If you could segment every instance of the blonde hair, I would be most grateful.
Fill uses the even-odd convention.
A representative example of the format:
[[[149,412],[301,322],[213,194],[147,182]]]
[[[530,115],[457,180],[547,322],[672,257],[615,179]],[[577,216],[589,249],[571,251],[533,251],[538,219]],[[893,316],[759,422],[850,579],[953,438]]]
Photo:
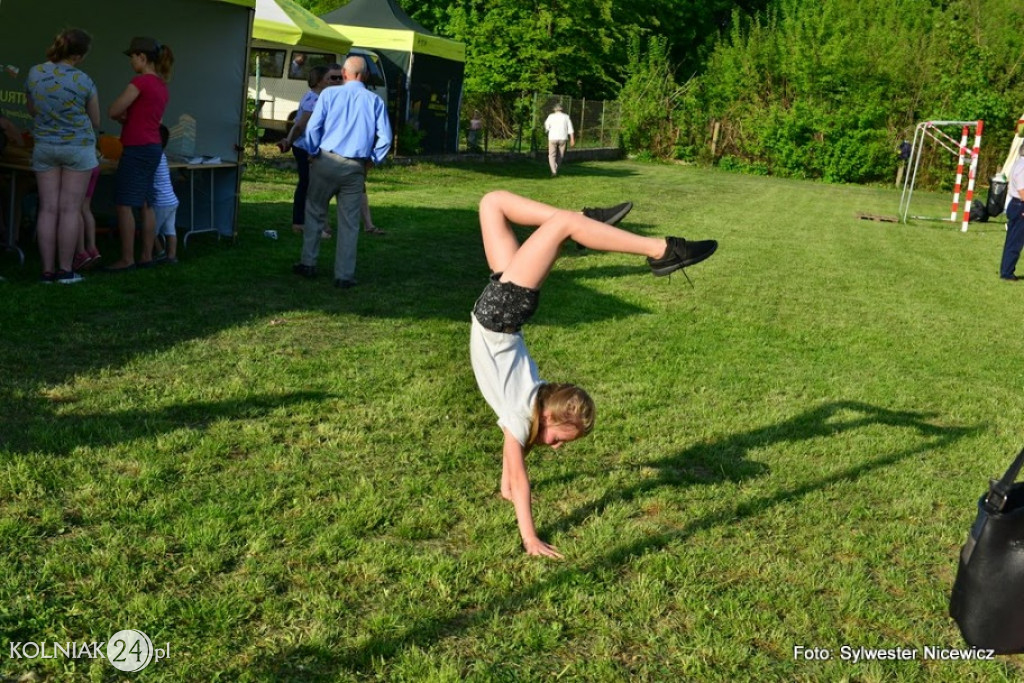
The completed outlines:
[[[541,385],[534,403],[532,422],[527,447],[532,448],[539,432],[541,416],[547,411],[551,416],[550,426],[569,424],[576,428],[579,438],[588,435],[593,429],[595,422],[596,408],[592,398],[581,388],[573,384],[565,383],[549,383]]]

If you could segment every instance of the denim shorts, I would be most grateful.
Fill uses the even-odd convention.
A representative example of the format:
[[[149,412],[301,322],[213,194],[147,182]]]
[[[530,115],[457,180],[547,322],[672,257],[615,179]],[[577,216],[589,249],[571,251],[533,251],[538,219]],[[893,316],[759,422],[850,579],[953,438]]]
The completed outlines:
[[[141,208],[145,202],[151,203],[155,200],[154,183],[155,175],[163,150],[160,144],[125,146],[119,162],[116,177],[115,205]]]
[[[539,290],[523,287],[511,282],[500,282],[501,273],[495,273],[474,306],[473,314],[484,328],[493,332],[512,334],[517,333],[536,311],[539,301]]]
[[[90,171],[98,166],[98,161],[95,146],[66,145],[37,142],[34,146],[31,163],[33,172],[45,172],[55,168],[62,168],[75,171]]]

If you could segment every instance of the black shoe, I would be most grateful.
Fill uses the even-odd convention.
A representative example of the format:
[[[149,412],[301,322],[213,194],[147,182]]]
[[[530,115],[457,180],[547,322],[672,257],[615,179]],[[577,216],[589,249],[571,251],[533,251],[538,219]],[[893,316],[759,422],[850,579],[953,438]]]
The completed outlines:
[[[72,271],[59,270],[54,277],[53,281],[59,284],[76,284],[84,281],[84,278],[79,273]]]
[[[616,225],[630,212],[633,207],[632,202],[625,202],[618,205],[607,208],[583,208],[582,213],[589,218],[611,225]]]
[[[690,241],[677,237],[666,237],[667,248],[665,254],[662,258],[656,259],[648,258],[647,261],[655,276],[665,276],[679,269],[694,265],[710,257],[717,250],[718,244],[716,240]]]
[[[1015,275],[1010,275],[1012,276],[1007,276],[1005,277],[1001,276],[1001,279],[1005,281],[1015,282],[1020,280],[1021,278]]]
[[[354,280],[335,279],[334,283],[335,287],[342,289],[348,289],[357,286],[358,283]]]
[[[293,265],[292,270],[294,274],[311,279],[316,277],[316,266],[308,266],[300,262]]]

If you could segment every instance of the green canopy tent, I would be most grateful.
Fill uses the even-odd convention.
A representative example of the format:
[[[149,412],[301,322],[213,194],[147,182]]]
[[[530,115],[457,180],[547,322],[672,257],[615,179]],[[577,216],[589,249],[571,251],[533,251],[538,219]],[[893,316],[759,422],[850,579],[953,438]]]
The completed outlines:
[[[252,35],[254,39],[289,45],[303,45],[345,55],[352,44],[351,40],[332,28],[328,24],[299,5],[293,0],[256,0]]]
[[[353,45],[373,50],[381,55],[388,81],[389,105],[396,130],[406,124],[423,132],[423,151],[430,153],[457,152],[459,137],[459,118],[465,62],[465,44],[435,35],[411,19],[394,0],[352,0],[348,4],[320,17],[334,28],[353,40]]]

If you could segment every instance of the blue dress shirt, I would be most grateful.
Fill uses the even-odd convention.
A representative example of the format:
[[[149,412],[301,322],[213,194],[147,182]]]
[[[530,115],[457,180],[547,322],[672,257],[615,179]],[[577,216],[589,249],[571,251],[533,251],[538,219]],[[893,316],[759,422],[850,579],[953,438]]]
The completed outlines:
[[[383,162],[391,146],[392,132],[385,105],[382,99],[365,88],[361,81],[348,81],[344,85],[327,88],[322,91],[308,122],[303,139],[311,156],[316,156],[327,150],[343,157],[372,160],[376,166]]]

